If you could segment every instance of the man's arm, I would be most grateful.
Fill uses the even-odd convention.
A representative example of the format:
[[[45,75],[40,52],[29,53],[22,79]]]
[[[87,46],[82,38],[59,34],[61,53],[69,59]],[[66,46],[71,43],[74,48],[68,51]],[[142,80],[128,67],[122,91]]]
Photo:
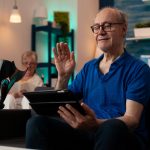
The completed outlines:
[[[79,128],[85,130],[93,130],[97,129],[97,127],[108,119],[97,119],[93,110],[90,109],[86,104],[82,103],[81,104],[86,113],[86,115],[85,116],[81,115],[78,111],[69,105],[66,106],[67,109],[64,108],[66,107],[59,107],[59,111],[58,112],[63,119],[74,128]],[[120,117],[113,119],[119,119],[123,121],[129,128],[134,129],[137,127],[140,121],[141,115],[144,108],[145,107],[141,104],[132,100],[127,100],[126,105],[126,111],[124,115]]]
[[[55,86],[56,91],[57,90],[66,89],[67,88],[69,79],[71,75],[67,75],[63,77],[58,76],[57,82]]]
[[[120,117],[119,117],[115,119],[119,119],[123,121],[129,128],[134,129],[137,127],[140,121],[141,115],[143,111],[144,107],[143,105],[135,101],[127,99],[126,106],[126,111],[124,115]],[[107,120],[108,119],[97,119],[98,124],[100,124]]]
[[[124,115],[124,116],[117,118],[123,121],[129,128],[133,128],[133,129],[137,127],[140,121],[141,115],[143,111],[144,107],[143,105],[135,101],[127,99],[126,106],[126,111]]]

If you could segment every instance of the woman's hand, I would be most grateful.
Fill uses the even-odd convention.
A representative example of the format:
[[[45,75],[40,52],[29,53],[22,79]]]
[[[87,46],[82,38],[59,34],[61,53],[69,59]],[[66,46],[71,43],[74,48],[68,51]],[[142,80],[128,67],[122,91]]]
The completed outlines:
[[[56,67],[58,72],[58,76],[61,77],[70,77],[73,72],[75,67],[75,63],[74,54],[73,52],[70,52],[69,48],[67,44],[68,43],[66,43],[60,42],[62,43],[57,43],[57,48],[55,48],[53,49],[54,55],[54,59]]]
[[[86,115],[84,116],[77,111],[76,109],[71,106],[72,105],[67,104],[66,107],[64,107],[60,106],[58,112],[61,118],[63,118],[70,126],[74,128],[79,129],[90,131],[90,130],[92,131],[96,129],[98,125],[98,122],[96,118],[95,114],[92,109],[89,108],[86,104],[82,103],[81,104],[81,105],[85,111],[86,113]]]
[[[22,98],[23,97],[23,93],[27,91],[26,90],[22,90],[18,92],[11,94],[16,98]]]
[[[16,92],[12,94],[14,97],[15,98],[19,98],[23,97],[22,92],[18,91],[20,92]]]

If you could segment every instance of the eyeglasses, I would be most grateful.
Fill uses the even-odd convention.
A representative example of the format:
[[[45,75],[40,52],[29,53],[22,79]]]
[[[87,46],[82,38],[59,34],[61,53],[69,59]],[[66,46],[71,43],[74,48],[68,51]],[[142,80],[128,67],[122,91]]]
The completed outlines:
[[[27,62],[23,62],[23,65],[28,66],[26,65],[35,66],[37,64],[34,62],[29,62],[31,63]]]
[[[98,32],[100,31],[100,27],[103,31],[108,32],[112,31],[112,25],[119,25],[124,23],[104,23],[103,25],[97,24],[91,26],[92,32],[96,34],[98,34]]]

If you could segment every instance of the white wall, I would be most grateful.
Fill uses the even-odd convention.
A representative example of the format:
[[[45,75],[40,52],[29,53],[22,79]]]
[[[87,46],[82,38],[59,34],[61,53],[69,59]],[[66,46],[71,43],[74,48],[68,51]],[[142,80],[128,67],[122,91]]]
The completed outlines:
[[[42,0],[17,0],[17,4],[20,11],[20,13],[22,17],[22,23],[18,24],[13,24],[9,22],[9,18],[14,4],[14,0],[0,0],[0,59],[3,59],[14,60],[18,67],[21,67],[20,63],[21,59],[21,54],[26,50],[31,50],[31,27],[32,21],[33,11],[37,4],[38,3],[42,3]]]
[[[71,22],[70,28],[71,28],[75,30],[75,53],[77,62],[76,69],[77,72],[81,69],[84,63],[92,58],[93,58],[95,51],[95,41],[92,33],[90,27],[93,23],[93,21],[97,12],[98,12],[99,4],[99,0],[62,0],[64,1],[56,0],[44,0],[45,3],[49,11],[49,18],[52,19],[54,18],[52,16],[54,11],[68,11],[70,15],[70,24]]]
[[[97,14],[99,6],[99,0],[78,0],[78,12],[77,10],[78,16],[78,21],[77,38],[77,63],[77,69],[76,67],[77,73],[80,70],[84,63],[93,58],[95,54],[95,42],[92,31],[91,30],[90,26],[94,24],[93,23],[96,13]]]
[[[16,63],[18,67],[20,67],[21,55],[24,51],[29,50],[31,50],[31,27],[34,9],[38,7],[37,6],[45,4],[45,5],[48,9],[48,14],[50,19],[52,18],[53,12],[54,10],[65,11],[69,11],[70,13],[70,17],[75,23],[71,24],[71,28],[75,29],[75,45],[77,64],[76,70],[79,71],[85,62],[92,58],[94,54],[95,44],[92,33],[90,30],[90,27],[93,23],[93,19],[98,10],[98,0],[62,0],[64,1],[58,0],[17,0],[17,4],[19,8],[21,16],[22,16],[22,23],[20,24],[15,24],[9,23],[9,17],[11,13],[12,8],[14,4],[14,0],[0,0],[0,59],[4,59],[15,60]]]

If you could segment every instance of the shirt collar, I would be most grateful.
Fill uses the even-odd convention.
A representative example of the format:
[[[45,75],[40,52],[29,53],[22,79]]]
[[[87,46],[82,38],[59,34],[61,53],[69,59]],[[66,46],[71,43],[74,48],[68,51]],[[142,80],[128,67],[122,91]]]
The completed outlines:
[[[115,64],[120,65],[124,64],[124,62],[127,56],[128,58],[129,54],[125,49],[124,52],[121,56],[118,56],[114,62],[113,61],[112,65],[114,64],[117,65]],[[99,66],[99,62],[103,59],[104,55],[103,53],[101,56],[100,54],[100,57],[96,59],[93,63],[94,64],[98,64]]]

